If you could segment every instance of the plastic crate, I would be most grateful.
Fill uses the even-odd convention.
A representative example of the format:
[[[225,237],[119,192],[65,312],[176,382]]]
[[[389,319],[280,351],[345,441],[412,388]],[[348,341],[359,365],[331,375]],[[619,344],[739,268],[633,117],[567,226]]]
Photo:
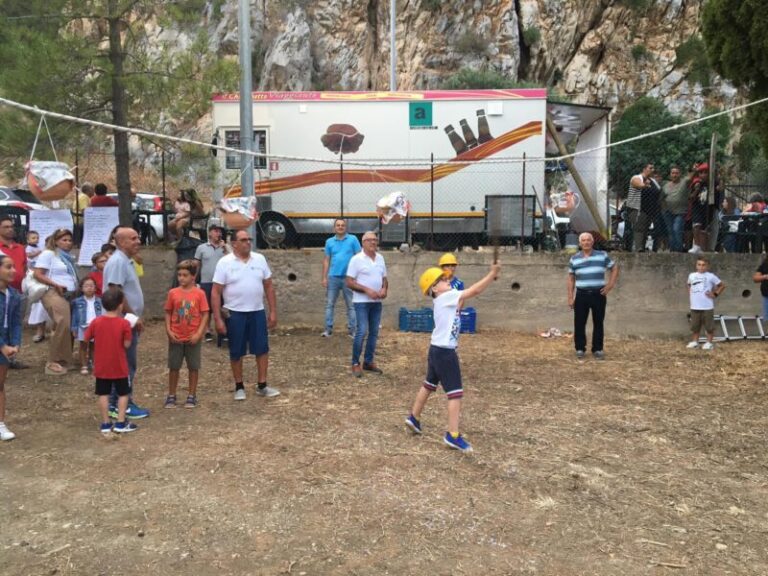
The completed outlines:
[[[425,308],[414,310],[409,310],[403,307],[399,311],[399,330],[407,332],[431,332],[434,328],[433,312],[431,308]]]
[[[476,310],[472,307],[468,307],[460,310],[460,316],[461,322],[460,333],[476,333]]]
[[[434,323],[433,312],[431,308],[425,308],[413,310],[409,310],[403,307],[399,311],[399,330],[407,332],[431,332],[434,328]],[[460,333],[476,333],[476,313],[475,308],[469,307],[461,310],[460,315],[461,326]]]

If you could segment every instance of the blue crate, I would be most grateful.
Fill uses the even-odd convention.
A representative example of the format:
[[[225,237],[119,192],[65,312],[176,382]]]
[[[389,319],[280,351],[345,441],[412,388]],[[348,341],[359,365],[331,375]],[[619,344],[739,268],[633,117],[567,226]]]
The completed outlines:
[[[461,310],[460,313],[461,324],[460,333],[476,333],[476,310],[472,307],[468,307]]]
[[[410,310],[403,307],[399,309],[399,330],[407,332],[431,332],[434,328],[434,323],[433,312],[431,308],[426,308]],[[476,310],[470,306],[461,310],[460,315],[461,324],[460,333],[476,333]]]
[[[434,328],[433,312],[431,308],[424,308],[410,311],[402,306],[399,310],[399,330],[407,332],[431,332]]]

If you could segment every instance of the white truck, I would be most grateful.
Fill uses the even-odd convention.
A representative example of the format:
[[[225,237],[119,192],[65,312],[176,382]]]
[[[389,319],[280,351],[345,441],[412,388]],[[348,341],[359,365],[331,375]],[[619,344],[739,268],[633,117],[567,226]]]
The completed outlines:
[[[380,227],[384,242],[420,241],[442,249],[483,243],[490,237],[533,238],[535,213],[541,213],[544,190],[544,168],[547,95],[545,88],[490,90],[375,92],[253,92],[254,149],[263,154],[254,161],[261,236],[270,245],[304,245],[333,234],[333,220],[341,215],[348,220],[351,233],[380,228],[375,202],[394,191],[402,191],[412,205],[407,220]],[[220,94],[213,97],[213,123],[216,141],[229,147],[239,148],[239,95]],[[222,191],[239,183],[241,156],[233,152],[218,152],[218,183]]]

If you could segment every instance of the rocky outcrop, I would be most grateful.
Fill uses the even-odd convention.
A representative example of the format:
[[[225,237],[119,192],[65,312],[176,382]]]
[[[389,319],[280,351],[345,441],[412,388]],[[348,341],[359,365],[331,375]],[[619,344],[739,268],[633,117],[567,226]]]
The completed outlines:
[[[731,104],[739,93],[715,78],[708,90],[687,80],[687,69],[676,62],[676,47],[697,33],[702,0],[654,0],[647,9],[630,8],[630,3],[613,0],[399,0],[396,24],[397,52],[397,84],[399,89],[435,89],[460,68],[490,68],[510,78],[550,86],[576,102],[610,106],[619,110],[646,93],[661,98],[673,111],[689,115],[699,114],[707,105]],[[382,90],[389,89],[389,0],[252,0],[254,40],[266,53],[258,87],[264,89],[307,90],[312,89]],[[231,54],[236,52],[236,0],[227,0],[221,7],[221,20],[211,29],[212,49]]]

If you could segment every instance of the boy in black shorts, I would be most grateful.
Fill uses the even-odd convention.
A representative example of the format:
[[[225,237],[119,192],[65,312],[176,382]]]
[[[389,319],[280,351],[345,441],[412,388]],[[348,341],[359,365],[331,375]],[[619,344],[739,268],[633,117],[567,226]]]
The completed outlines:
[[[460,329],[460,311],[465,301],[483,292],[499,274],[500,268],[499,264],[492,264],[489,272],[485,277],[465,290],[454,289],[440,268],[430,268],[420,276],[419,285],[423,295],[432,295],[433,301],[435,327],[432,334],[428,357],[427,375],[416,397],[410,414],[405,423],[416,434],[422,434],[421,424],[418,419],[431,393],[441,384],[448,398],[448,429],[444,437],[444,443],[451,448],[464,452],[471,452],[472,448],[459,432],[459,419],[463,390],[459,360],[456,351]]]
[[[126,411],[128,404],[130,389],[128,378],[129,372],[125,350],[130,347],[132,339],[131,324],[122,316],[124,297],[122,290],[116,287],[111,287],[102,294],[103,315],[95,318],[87,328],[84,335],[85,341],[94,340],[94,366],[93,373],[96,378],[95,391],[101,416],[100,432],[107,435],[112,431],[119,433],[134,432],[138,427],[134,424],[126,421]],[[109,395],[114,385],[118,395],[118,421],[112,426],[108,414]]]

